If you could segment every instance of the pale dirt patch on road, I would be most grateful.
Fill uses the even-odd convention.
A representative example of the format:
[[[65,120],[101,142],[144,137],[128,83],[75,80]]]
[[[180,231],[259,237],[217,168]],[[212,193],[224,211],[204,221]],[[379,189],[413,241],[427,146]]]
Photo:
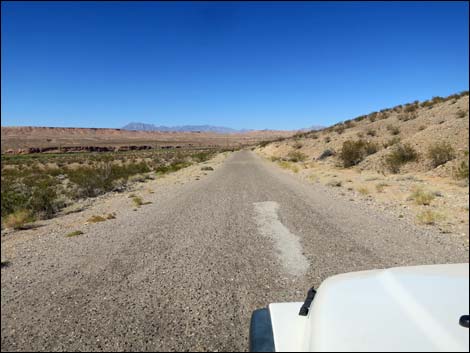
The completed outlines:
[[[305,274],[309,267],[309,262],[303,254],[299,237],[289,231],[287,227],[283,225],[278,216],[279,203],[272,201],[254,203],[256,214],[256,221],[260,233],[264,236],[270,238],[274,241],[279,259],[287,273],[294,276],[301,276]]]

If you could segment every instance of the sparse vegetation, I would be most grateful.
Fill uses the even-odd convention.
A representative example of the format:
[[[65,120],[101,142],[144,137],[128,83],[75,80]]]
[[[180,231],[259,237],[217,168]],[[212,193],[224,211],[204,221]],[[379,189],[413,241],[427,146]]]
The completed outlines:
[[[414,200],[414,202],[418,205],[423,205],[427,206],[431,204],[432,200],[434,200],[435,196],[435,194],[431,192],[425,190],[419,187],[416,187],[410,196],[410,199]]]
[[[376,130],[372,129],[368,129],[366,132],[366,133],[368,136],[372,136],[373,137],[377,135],[377,134]]]
[[[392,138],[384,143],[383,144],[384,148],[388,148],[389,147],[397,144],[400,143],[401,140],[400,137],[396,136]]]
[[[357,190],[360,194],[366,196],[364,195],[369,195],[370,193],[369,189],[367,187],[363,186],[362,186],[357,189]]]
[[[400,132],[400,130],[398,126],[391,125],[387,125],[387,130],[393,135],[398,135]]]
[[[468,184],[469,176],[469,165],[467,160],[464,160],[459,163],[457,167],[455,167],[453,173],[454,177],[458,180],[466,180]]]
[[[299,151],[290,151],[287,156],[288,160],[292,162],[300,162],[305,161],[308,157],[307,155]]]
[[[330,149],[327,149],[322,152],[322,153],[318,158],[319,160],[323,160],[327,158],[335,155],[335,152],[334,151]]]
[[[369,155],[377,152],[377,146],[373,143],[362,140],[353,141],[349,140],[343,143],[342,149],[339,157],[342,162],[344,167],[347,168],[356,165],[362,161],[365,157]]]
[[[428,225],[432,225],[444,219],[444,216],[441,214],[431,210],[426,210],[421,212],[417,215],[417,219],[420,223]]]
[[[90,223],[95,223],[102,222],[106,221],[106,218],[102,217],[103,216],[94,215],[88,219],[87,222]]]
[[[28,210],[21,209],[9,214],[3,219],[3,223],[6,228],[11,228],[17,230],[23,229],[26,225],[26,224],[31,222],[35,220],[34,219],[31,214]]]
[[[72,237],[84,234],[82,231],[78,230],[71,232],[66,235],[66,237]]]
[[[387,168],[390,172],[394,173],[398,173],[403,165],[409,162],[417,160],[418,156],[417,152],[411,145],[407,144],[397,144],[390,153],[386,156],[384,161]]]
[[[213,171],[214,169],[213,167],[209,166],[205,166],[201,167],[201,170],[204,171]]]
[[[136,196],[135,195],[132,199],[133,202],[136,207],[139,207],[143,205],[143,199],[140,197]]]
[[[455,152],[453,148],[449,143],[445,142],[438,142],[429,146],[428,151],[428,156],[430,159],[433,167],[436,167],[446,163],[451,160],[455,158]]]
[[[52,218],[58,211],[73,204],[76,200],[97,196],[112,191],[123,191],[129,183],[143,182],[154,177],[151,173],[163,174],[175,171],[188,166],[195,162],[201,162],[207,160],[220,150],[213,149],[195,150],[158,150],[115,152],[101,152],[49,154],[39,153],[27,155],[2,155],[1,190],[1,214],[3,219],[10,214],[20,210],[28,210],[33,218],[40,219]]]
[[[278,163],[281,168],[288,169],[294,172],[294,173],[298,173],[299,171],[299,167],[291,162],[287,161],[279,161]]]
[[[336,180],[335,179],[331,180],[326,184],[327,186],[336,187],[340,187],[342,186],[342,182],[340,180]]]
[[[376,190],[379,194],[380,193],[384,192],[385,187],[389,186],[389,184],[383,182],[381,183],[376,184]]]

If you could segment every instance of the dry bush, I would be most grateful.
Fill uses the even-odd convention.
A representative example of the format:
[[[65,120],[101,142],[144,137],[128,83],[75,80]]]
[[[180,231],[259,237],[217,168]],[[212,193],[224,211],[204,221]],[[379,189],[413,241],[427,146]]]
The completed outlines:
[[[399,173],[401,166],[409,162],[417,160],[418,156],[417,152],[411,145],[405,144],[397,144],[391,152],[386,156],[385,155],[384,163],[388,170],[393,173]]]
[[[299,151],[290,151],[287,155],[289,161],[294,162],[300,162],[305,161],[308,157],[307,155]]]
[[[427,206],[431,204],[432,200],[434,200],[435,196],[435,194],[431,192],[425,190],[419,187],[416,187],[410,196],[410,199],[414,200],[417,205],[423,205]]]
[[[428,225],[432,225],[439,221],[444,219],[444,216],[438,213],[431,210],[425,210],[417,215],[417,219],[420,223]]]
[[[369,155],[376,153],[378,149],[376,144],[362,140],[353,141],[349,140],[344,142],[339,157],[343,164],[344,168],[350,167],[356,165]]]
[[[445,142],[438,142],[433,144],[428,147],[428,156],[431,161],[432,165],[434,168],[438,166],[442,165],[455,158],[455,151],[449,143]]]
[[[387,125],[387,130],[393,135],[398,135],[400,132],[400,130],[398,126],[391,125]]]
[[[6,228],[11,228],[16,230],[23,229],[26,225],[26,224],[31,222],[35,220],[34,219],[31,214],[29,210],[26,210],[22,209],[9,214],[4,218],[3,223]]]

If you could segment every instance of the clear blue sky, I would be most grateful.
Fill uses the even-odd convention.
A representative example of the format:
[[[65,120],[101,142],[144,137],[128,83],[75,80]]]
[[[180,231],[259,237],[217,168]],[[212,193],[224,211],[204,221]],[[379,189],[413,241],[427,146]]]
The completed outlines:
[[[294,129],[318,124],[327,125],[373,111],[418,99],[422,100],[438,95],[443,96],[469,89],[469,8],[467,2],[394,3],[330,3],[286,2],[220,3],[80,2],[2,2],[1,55],[2,125],[102,127],[120,127],[132,121],[169,125],[208,124],[240,128]]]

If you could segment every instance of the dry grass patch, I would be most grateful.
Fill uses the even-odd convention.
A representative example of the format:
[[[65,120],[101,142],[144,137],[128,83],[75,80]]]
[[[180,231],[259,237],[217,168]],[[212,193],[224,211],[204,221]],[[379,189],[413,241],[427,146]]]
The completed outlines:
[[[95,223],[102,222],[106,221],[106,218],[102,217],[103,216],[94,215],[88,219],[87,222],[90,223]]]
[[[385,187],[389,186],[389,184],[385,183],[380,183],[376,184],[376,190],[379,194],[380,193],[384,192]]]
[[[17,230],[24,229],[28,223],[34,222],[34,218],[28,210],[18,210],[8,215],[4,218],[3,223],[6,228],[11,228]]]
[[[366,187],[364,186],[360,186],[362,187],[357,188],[357,190],[360,194],[366,196],[364,195],[369,195],[370,193],[369,189]]]
[[[431,204],[431,203],[435,198],[435,194],[431,192],[425,190],[419,187],[416,187],[410,196],[410,200],[414,200],[415,204],[427,206]]]
[[[78,230],[71,232],[66,235],[66,237],[72,237],[84,234],[82,231]]]
[[[417,219],[419,223],[429,225],[433,225],[440,221],[444,220],[446,218],[441,214],[431,210],[425,210],[417,215]]]
[[[290,170],[294,172],[294,173],[298,173],[299,172],[299,168],[294,163],[287,161],[279,161],[278,164],[281,168]]]

